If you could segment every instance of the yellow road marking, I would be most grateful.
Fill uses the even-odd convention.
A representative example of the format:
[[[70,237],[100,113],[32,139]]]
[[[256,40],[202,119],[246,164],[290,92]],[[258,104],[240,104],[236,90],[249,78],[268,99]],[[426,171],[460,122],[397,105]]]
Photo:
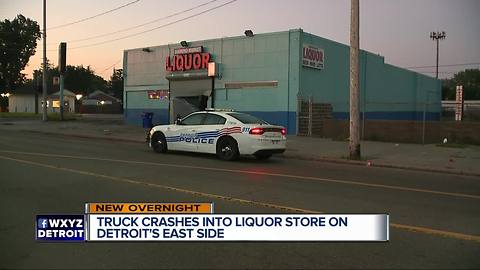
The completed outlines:
[[[200,196],[227,201],[276,209],[279,210],[313,214],[322,214],[323,212],[280,205],[243,199],[232,197],[190,190],[169,186],[158,184],[144,182],[127,178],[110,176],[91,172],[67,168],[61,167],[35,162],[13,158],[5,157],[0,156],[0,159],[8,160],[31,165],[63,171],[101,178],[115,181],[152,187],[190,194],[196,196]],[[423,227],[393,223],[389,223],[392,228],[435,235],[461,240],[480,242],[480,236],[440,230],[424,227]]]
[[[426,227],[421,227],[409,225],[399,224],[395,223],[391,223],[390,226],[397,229],[408,230],[408,231],[419,232],[427,234],[437,235],[456,239],[469,241],[480,242],[480,236],[475,235],[471,235],[460,233],[439,230]]]
[[[424,189],[404,187],[391,185],[378,184],[336,179],[297,175],[274,173],[249,171],[245,170],[229,169],[199,166],[189,165],[184,165],[138,161],[121,160],[117,159],[101,158],[81,156],[62,155],[56,154],[37,153],[14,151],[4,150],[0,150],[0,152],[6,153],[30,155],[35,156],[55,157],[76,159],[89,160],[114,162],[132,164],[137,164],[181,168],[196,169],[213,171],[259,175],[266,176],[272,176],[298,180],[304,180],[337,183],[371,187],[388,189],[406,191],[424,193],[463,198],[476,199],[480,199],[480,195],[476,195],[460,193],[448,192]]]
[[[296,212],[305,213],[320,213],[322,212],[306,210],[298,208],[291,207],[267,203],[254,201],[231,197],[197,191],[194,191],[170,186],[140,181],[127,178],[106,175],[85,171],[56,166],[47,164],[24,160],[14,158],[4,157],[0,156],[0,159],[4,159],[37,166],[52,169],[58,170],[90,176],[103,178],[106,179],[133,184],[145,185],[146,186],[159,188],[168,190],[173,191],[185,193],[193,195],[206,197],[210,198],[219,199],[247,204],[251,204],[264,207]]]

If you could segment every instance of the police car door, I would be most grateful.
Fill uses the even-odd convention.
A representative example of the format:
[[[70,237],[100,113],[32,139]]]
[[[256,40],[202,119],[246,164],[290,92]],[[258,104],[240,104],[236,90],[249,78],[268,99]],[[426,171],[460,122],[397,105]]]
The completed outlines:
[[[199,129],[197,133],[199,138],[198,149],[199,152],[210,153],[216,153],[216,143],[222,128],[225,126],[226,118],[216,114],[211,113],[207,113],[203,125]]]
[[[175,150],[190,151],[196,152],[198,150],[198,146],[197,131],[201,126],[206,114],[204,113],[195,113],[188,116],[181,121],[178,126],[177,132],[176,132],[179,137],[178,141],[175,146]]]

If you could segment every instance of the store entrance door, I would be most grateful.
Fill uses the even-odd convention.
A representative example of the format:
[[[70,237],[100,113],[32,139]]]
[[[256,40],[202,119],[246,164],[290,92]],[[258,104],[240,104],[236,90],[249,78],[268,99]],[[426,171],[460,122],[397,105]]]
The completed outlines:
[[[205,110],[208,106],[208,102],[212,92],[212,78],[196,80],[170,80],[170,123],[174,123],[177,118],[182,118],[191,113],[197,111]]]

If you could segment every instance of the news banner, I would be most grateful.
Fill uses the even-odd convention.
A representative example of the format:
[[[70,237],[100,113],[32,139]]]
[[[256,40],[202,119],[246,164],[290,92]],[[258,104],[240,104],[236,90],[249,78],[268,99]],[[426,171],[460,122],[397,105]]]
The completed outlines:
[[[54,214],[36,215],[35,234],[37,241],[48,242],[76,241],[81,242],[114,241],[367,241],[384,242],[389,241],[389,214],[214,214],[214,203],[86,203],[84,214]]]

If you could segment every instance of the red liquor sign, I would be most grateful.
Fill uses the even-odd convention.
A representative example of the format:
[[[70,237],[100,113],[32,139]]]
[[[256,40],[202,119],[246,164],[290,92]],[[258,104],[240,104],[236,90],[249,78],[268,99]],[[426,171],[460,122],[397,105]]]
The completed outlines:
[[[180,54],[172,56],[172,59],[169,55],[166,59],[166,71],[186,71],[191,70],[208,69],[208,63],[210,62],[211,56],[209,53],[200,53],[196,53]]]
[[[324,50],[322,49],[309,44],[305,44],[303,45],[302,58],[302,65],[304,66],[313,68],[318,69],[323,69],[324,67]]]

